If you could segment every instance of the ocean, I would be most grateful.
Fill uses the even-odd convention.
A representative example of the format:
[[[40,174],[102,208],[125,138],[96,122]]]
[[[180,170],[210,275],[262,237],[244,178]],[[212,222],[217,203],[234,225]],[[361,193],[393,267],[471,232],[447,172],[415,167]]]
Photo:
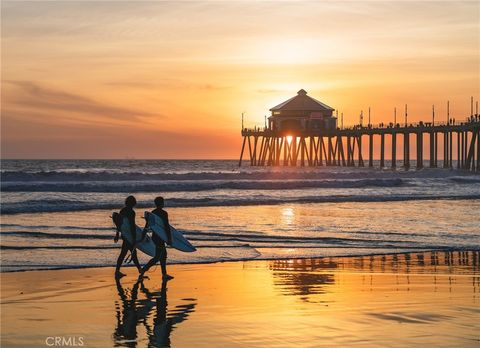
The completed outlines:
[[[251,167],[246,163],[239,169],[237,161],[219,160],[3,160],[1,171],[1,230],[0,239],[2,271],[110,266],[115,265],[120,246],[112,241],[115,233],[110,215],[122,208],[125,197],[133,193],[137,199],[137,225],[144,226],[143,211],[153,209],[153,199],[160,195],[164,196],[172,225],[182,232],[199,250],[194,253],[184,253],[169,249],[169,263],[198,263],[258,259],[274,259],[383,254],[427,250],[480,250],[480,175],[464,171],[440,168],[416,170],[338,167],[299,168],[283,167]]]

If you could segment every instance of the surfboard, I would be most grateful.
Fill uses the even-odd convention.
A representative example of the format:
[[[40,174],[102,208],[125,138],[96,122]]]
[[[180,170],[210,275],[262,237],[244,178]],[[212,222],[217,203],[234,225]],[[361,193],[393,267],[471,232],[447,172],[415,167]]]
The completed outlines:
[[[160,237],[163,241],[167,242],[168,238],[166,233],[162,219],[158,216],[150,212],[145,211],[144,216],[148,224],[149,228]],[[171,246],[176,249],[185,252],[193,252],[197,250],[183,235],[183,234],[170,225],[170,229],[172,236],[172,242]]]
[[[136,226],[136,248],[148,255],[154,258],[156,246],[149,236],[147,234],[144,239],[141,239],[143,231],[139,226]],[[117,229],[121,232],[122,236],[130,243],[133,244],[133,237],[130,228],[130,224],[127,218],[122,217],[121,215],[116,212],[112,213],[112,219]]]

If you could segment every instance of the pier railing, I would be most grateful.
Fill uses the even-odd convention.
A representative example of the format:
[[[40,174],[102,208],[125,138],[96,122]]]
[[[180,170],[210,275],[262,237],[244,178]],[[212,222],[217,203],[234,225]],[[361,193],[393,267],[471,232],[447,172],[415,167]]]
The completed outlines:
[[[334,130],[326,130],[321,128],[305,130],[306,131],[299,130],[289,133],[326,133],[334,131],[355,130],[368,130],[379,131],[385,129],[391,129],[399,131],[404,131],[412,128],[431,129],[435,127],[469,126],[477,124],[480,120],[480,115],[474,115],[459,121],[453,119],[450,121],[437,121],[425,122],[423,121],[407,123],[382,123],[362,125],[359,124],[355,125],[351,125],[344,127],[338,127]],[[280,133],[283,131],[276,131],[270,128],[262,126],[255,126],[249,128],[245,127],[242,131],[242,133],[269,132],[275,132]]]

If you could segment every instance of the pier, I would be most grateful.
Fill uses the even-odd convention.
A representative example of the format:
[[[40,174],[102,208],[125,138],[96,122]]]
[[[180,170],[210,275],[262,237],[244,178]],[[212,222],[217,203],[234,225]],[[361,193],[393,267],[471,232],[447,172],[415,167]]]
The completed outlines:
[[[307,96],[305,90],[300,90],[297,96],[271,109],[272,115],[265,127],[251,129],[241,127],[243,140],[239,163],[241,167],[245,152],[251,166],[323,166],[374,167],[374,161],[378,161],[381,168],[387,167],[387,156],[390,155],[390,168],[401,166],[407,169],[413,165],[420,170],[423,166],[461,169],[480,172],[480,114],[471,115],[462,122],[451,121],[443,123],[426,122],[380,125],[355,126],[350,128],[336,127],[336,118],[332,117],[333,109],[318,101]],[[301,114],[298,109],[306,105],[305,98],[309,98],[319,104],[317,109],[313,103]],[[375,143],[379,148],[379,153],[375,158],[374,149]],[[329,120],[324,123],[314,123],[323,120]],[[289,108],[285,108],[289,103],[294,105]],[[324,110],[323,116],[318,110]],[[412,152],[416,153],[413,161]]]

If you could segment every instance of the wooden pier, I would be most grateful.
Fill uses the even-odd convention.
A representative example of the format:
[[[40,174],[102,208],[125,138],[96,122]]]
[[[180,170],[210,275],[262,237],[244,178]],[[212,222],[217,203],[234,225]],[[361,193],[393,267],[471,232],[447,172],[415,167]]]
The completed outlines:
[[[345,129],[290,131],[278,131],[269,127],[249,129],[242,128],[243,142],[240,157],[239,166],[241,166],[244,155],[246,151],[251,166],[343,166],[374,167],[374,160],[379,160],[379,167],[386,167],[386,159],[388,153],[391,160],[390,167],[395,168],[399,164],[408,169],[412,165],[411,151],[416,151],[415,162],[416,168],[423,168],[427,159],[427,167],[434,168],[440,166],[444,168],[456,168],[480,172],[480,115],[472,115],[464,122],[456,124],[452,123],[436,124],[419,122],[415,124],[403,125],[398,124],[385,126],[357,126]],[[374,156],[374,142],[379,143],[379,156]],[[397,143],[403,143],[403,151],[397,152]],[[364,146],[369,147],[367,152]],[[415,145],[412,150],[411,143]],[[388,139],[389,149],[386,144]]]

